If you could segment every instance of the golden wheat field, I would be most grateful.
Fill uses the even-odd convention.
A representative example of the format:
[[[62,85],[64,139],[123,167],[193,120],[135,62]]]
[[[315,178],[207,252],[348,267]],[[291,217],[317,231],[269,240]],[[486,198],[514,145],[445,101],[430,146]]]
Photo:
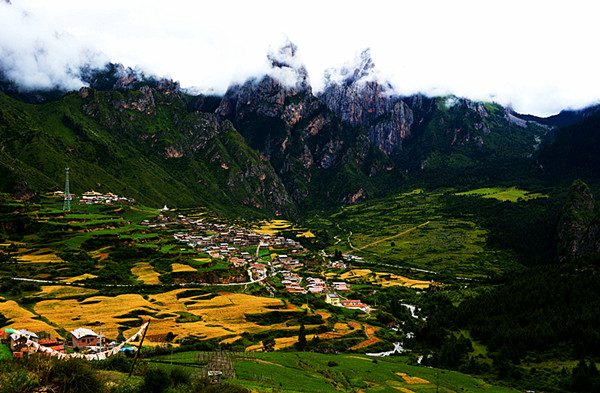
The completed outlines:
[[[344,280],[361,279],[365,279],[371,283],[380,285],[385,287],[394,286],[402,286],[420,289],[425,289],[433,285],[431,282],[422,280],[416,280],[391,273],[384,273],[374,272],[369,269],[353,269],[342,274],[340,278]]]
[[[79,287],[67,286],[59,286],[47,285],[41,287],[41,292],[36,294],[36,297],[47,298],[61,298],[77,296],[90,296],[98,293],[98,290]]]
[[[417,377],[412,377],[405,373],[401,373],[399,372],[395,374],[403,378],[405,382],[411,385],[420,384],[429,384],[431,383],[427,380]]]
[[[298,340],[298,336],[293,336],[289,337],[275,338],[275,344],[274,349],[277,350],[288,347],[293,346]],[[262,352],[264,347],[261,342],[260,344],[253,345],[246,348],[246,351],[255,351]]]
[[[138,280],[147,285],[156,285],[160,284],[159,276],[160,276],[148,262],[140,262],[135,264],[131,271],[132,273]]]
[[[10,328],[18,330],[22,330],[22,329],[34,332],[48,332],[54,337],[61,337],[53,327],[42,321],[33,318],[37,316],[33,313],[19,306],[16,302],[11,300],[12,301],[0,302],[0,313],[8,319],[7,324],[2,328]]]
[[[255,333],[273,328],[295,330],[299,326],[287,326],[283,323],[263,327],[253,322],[246,321],[245,313],[253,314],[272,311],[272,307],[286,307],[284,303],[278,299],[258,297],[239,293],[221,293],[214,297],[204,296],[182,297],[178,299],[177,295],[188,290],[178,289],[160,294],[150,295],[145,299],[141,295],[127,294],[112,297],[106,296],[91,296],[82,301],[75,299],[63,299],[41,300],[34,307],[35,312],[52,323],[69,331],[79,327],[95,327],[98,321],[103,323],[103,333],[110,339],[115,339],[121,327],[126,338],[137,331],[137,327],[147,320],[152,320],[147,334],[154,335],[164,334],[171,332],[177,336],[195,336],[203,339],[238,336],[245,332]],[[42,294],[61,293],[62,289],[44,289]],[[26,315],[30,319],[36,315],[30,313]]]
[[[53,252],[44,253],[38,252],[39,253],[34,253],[23,255],[17,256],[17,262],[22,263],[63,263],[64,261]]]
[[[65,278],[60,279],[60,281],[67,283],[73,283],[78,281],[82,281],[87,279],[96,278],[97,276],[92,274],[86,273],[81,275],[73,277]]]
[[[198,270],[188,265],[177,263],[173,263],[172,266],[172,270],[174,273],[185,272],[195,272]]]

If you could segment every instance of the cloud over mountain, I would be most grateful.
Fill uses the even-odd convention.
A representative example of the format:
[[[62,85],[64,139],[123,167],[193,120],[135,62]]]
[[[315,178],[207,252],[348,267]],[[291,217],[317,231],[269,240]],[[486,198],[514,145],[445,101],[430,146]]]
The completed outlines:
[[[70,34],[56,31],[42,20],[15,4],[3,2],[0,5],[0,71],[4,73],[5,78],[13,82],[22,90],[45,90],[57,88],[67,90],[77,89],[86,83],[81,80],[83,70],[90,67],[101,67],[108,62],[107,57]]]

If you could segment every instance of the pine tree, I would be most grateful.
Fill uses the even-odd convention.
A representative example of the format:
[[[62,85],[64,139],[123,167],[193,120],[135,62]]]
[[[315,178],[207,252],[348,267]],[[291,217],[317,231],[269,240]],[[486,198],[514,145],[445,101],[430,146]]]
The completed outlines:
[[[304,324],[301,324],[299,331],[298,338],[298,342],[296,343],[296,347],[299,351],[303,351],[306,349],[307,343],[306,334],[306,330]]]

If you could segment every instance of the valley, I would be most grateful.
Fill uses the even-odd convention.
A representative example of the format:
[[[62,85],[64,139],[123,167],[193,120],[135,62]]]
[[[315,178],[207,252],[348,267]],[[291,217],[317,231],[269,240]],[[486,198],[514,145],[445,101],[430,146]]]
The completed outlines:
[[[600,245],[600,207],[592,197],[600,191],[598,136],[600,113],[597,106],[544,118],[516,113],[511,107],[454,96],[400,95],[379,74],[369,50],[364,50],[351,65],[328,69],[321,90],[314,90],[295,44],[288,40],[267,52],[264,73],[231,84],[221,95],[199,94],[168,78],[159,78],[114,62],[81,70],[82,84],[75,90],[21,91],[0,67],[0,367],[0,390],[10,392],[50,391],[115,393],[166,392],[407,392],[597,392],[600,387],[599,275]],[[61,194],[68,166],[71,188],[67,202]],[[88,385],[71,388],[73,380]],[[82,347],[81,331],[89,333]]]
[[[460,192],[450,189],[431,191],[418,190],[331,211],[315,213],[301,225],[282,220],[226,219],[206,209],[155,209],[129,202],[104,204],[74,203],[71,212],[62,211],[62,198],[48,195],[35,202],[22,202],[3,196],[3,229],[22,223],[21,231],[6,233],[1,245],[2,300],[0,306],[5,329],[24,329],[61,340],[70,337],[70,331],[82,327],[97,329],[101,324],[106,340],[121,340],[134,334],[145,321],[151,321],[144,346],[151,348],[174,348],[184,356],[195,348],[258,352],[305,350],[326,353],[364,354],[391,350],[397,342],[410,351],[390,363],[383,359],[376,367],[398,367],[398,371],[421,361],[424,348],[414,338],[424,327],[431,300],[443,292],[456,304],[490,290],[490,277],[524,270],[511,249],[492,247],[484,218],[497,208],[548,201],[544,198],[505,198],[506,190]],[[396,390],[420,388],[398,375],[377,382],[364,376],[361,383],[347,378],[341,368],[324,374],[315,391],[340,383],[378,392],[384,385]],[[262,391],[271,384],[290,385],[281,391],[298,392],[282,374],[257,383],[252,375],[245,376],[245,362],[235,362],[239,377],[231,382]],[[366,307],[363,311],[329,304],[327,293],[335,293],[343,299],[356,299]],[[451,392],[467,382],[441,382]],[[477,213],[471,211],[472,203],[484,203]],[[343,365],[335,355],[330,362]],[[531,195],[524,190],[517,195]],[[265,374],[264,363],[258,363]]]

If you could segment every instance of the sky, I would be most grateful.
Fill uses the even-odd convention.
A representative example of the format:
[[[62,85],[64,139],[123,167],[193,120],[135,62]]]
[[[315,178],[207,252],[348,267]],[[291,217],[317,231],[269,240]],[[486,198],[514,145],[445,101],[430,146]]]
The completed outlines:
[[[600,103],[600,52],[597,48],[600,37],[600,2],[575,0],[565,1],[510,0],[502,1],[431,0],[361,1],[312,0],[292,1],[109,0],[99,1],[65,0],[12,0],[10,6],[0,0],[0,61],[10,76],[23,86],[41,88],[58,85],[72,90],[82,86],[76,70],[84,64],[100,65],[112,61],[179,81],[182,87],[195,87],[204,92],[224,93],[229,85],[266,72],[268,51],[288,39],[298,45],[298,54],[308,70],[313,90],[322,90],[325,70],[352,61],[362,50],[369,48],[380,78],[390,82],[397,94],[455,95],[476,100],[494,101],[520,112],[543,116]]]

